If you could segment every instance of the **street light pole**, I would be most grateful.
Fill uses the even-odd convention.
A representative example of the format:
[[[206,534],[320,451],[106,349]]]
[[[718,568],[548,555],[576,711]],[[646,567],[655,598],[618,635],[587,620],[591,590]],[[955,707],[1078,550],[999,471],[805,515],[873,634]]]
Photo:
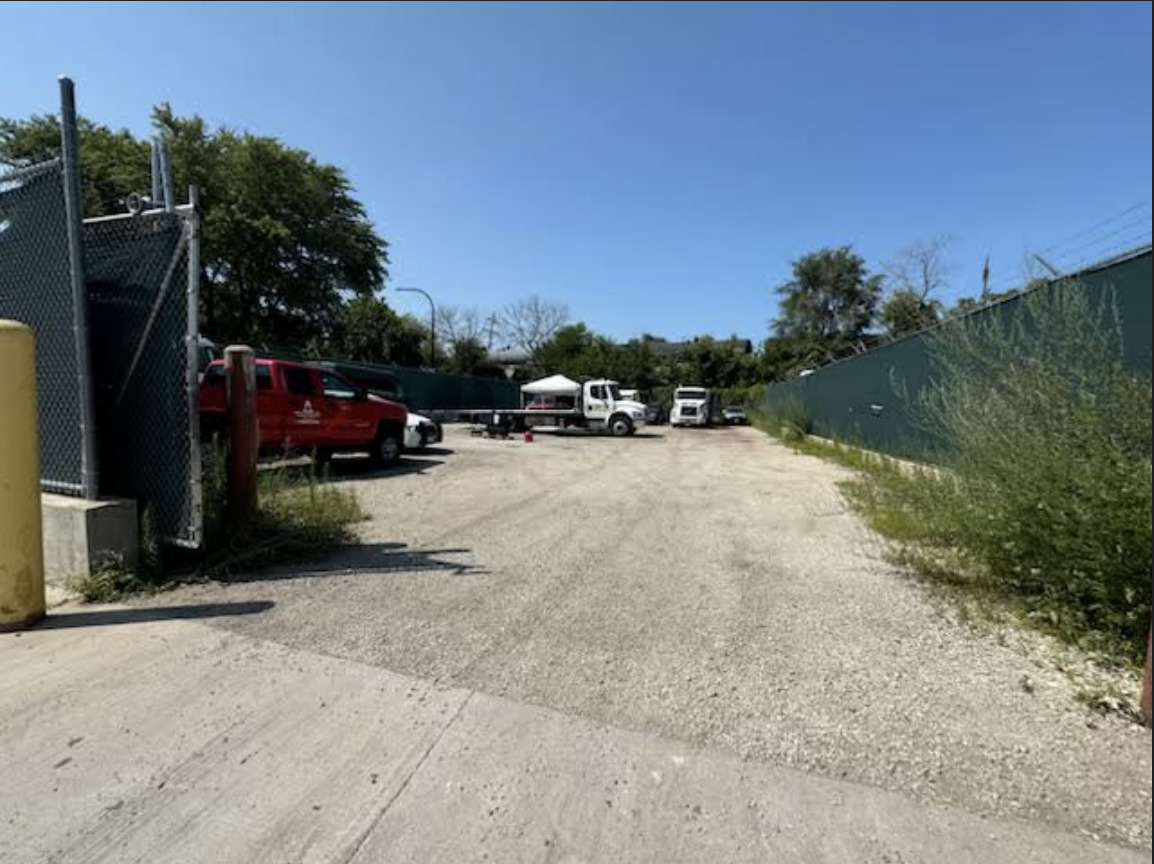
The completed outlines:
[[[415,287],[398,287],[394,290],[402,292],[418,293],[425,297],[430,306],[431,313],[430,322],[430,367],[435,370],[436,366],[436,309],[435,304],[432,298],[425,290]]]

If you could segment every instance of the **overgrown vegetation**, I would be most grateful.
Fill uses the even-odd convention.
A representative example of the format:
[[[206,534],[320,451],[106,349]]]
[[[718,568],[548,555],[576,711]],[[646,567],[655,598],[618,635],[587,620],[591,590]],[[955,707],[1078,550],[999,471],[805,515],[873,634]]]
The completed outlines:
[[[219,578],[272,564],[315,559],[334,548],[353,540],[351,525],[365,517],[352,491],[319,480],[312,466],[286,465],[259,472],[259,509],[256,519],[249,525],[236,525],[228,519],[224,450],[217,445],[208,451],[203,474],[205,547],[193,557],[162,545],[156,532],[152,512],[146,507],[141,518],[139,560],[135,569],[118,560],[107,562],[89,574],[79,574],[67,580],[67,588],[89,602],[111,602],[129,595],[148,593],[191,578]]]
[[[71,592],[77,594],[87,602],[109,602],[128,594],[139,593],[146,587],[135,571],[126,567],[122,561],[118,559],[103,562],[88,573],[71,574],[65,581],[66,588]]]
[[[795,446],[796,449],[807,450],[824,446],[808,441],[807,437],[812,431],[810,423],[806,415],[804,403],[799,397],[788,397],[775,403],[757,405],[750,412],[751,423],[758,428]]]
[[[910,469],[890,460],[866,457],[843,460],[845,448],[806,450],[853,463],[859,474],[845,485],[846,496],[876,531],[897,542],[896,555],[930,582],[962,590],[966,598],[993,602],[1034,626],[1121,663],[1141,662],[1150,619],[1151,525],[1151,379],[1127,371],[1122,364],[1120,329],[1113,304],[1093,302],[1082,285],[1063,285],[1029,295],[1015,310],[960,322],[937,332],[931,342],[935,381],[927,392],[911,397],[928,432],[942,442],[945,470]],[[768,422],[769,431],[785,429],[787,440],[804,421],[778,419]]]
[[[227,516],[225,462],[221,449],[216,448],[204,471],[205,553],[197,568],[201,575],[218,578],[275,563],[315,559],[328,551],[353,539],[350,526],[365,517],[353,491],[319,480],[312,462],[305,466],[283,466],[261,471],[258,480],[259,507],[256,519],[248,525],[236,525]]]

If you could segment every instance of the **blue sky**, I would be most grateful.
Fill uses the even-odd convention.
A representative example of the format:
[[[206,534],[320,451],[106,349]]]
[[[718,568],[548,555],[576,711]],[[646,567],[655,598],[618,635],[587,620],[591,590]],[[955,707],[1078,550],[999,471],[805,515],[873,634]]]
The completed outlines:
[[[852,244],[873,265],[916,238],[949,233],[956,268],[949,296],[978,293],[982,256],[990,254],[994,286],[1016,282],[1025,250],[1051,248],[1052,257],[1080,259],[1149,233],[1151,186],[1151,4],[664,4],[326,4],[5,4],[0,117],[55,110],[57,74],[74,77],[83,114],[145,134],[150,105],[167,99],[181,113],[278,137],[345,168],[392,249],[392,284],[422,286],[440,302],[492,308],[533,292],[568,304],[574,317],[621,339],[645,331],[677,338],[702,333],[762,338],[776,309],[772,288],[788,276],[790,259],[824,245]],[[419,296],[391,294],[395,307],[424,314]]]

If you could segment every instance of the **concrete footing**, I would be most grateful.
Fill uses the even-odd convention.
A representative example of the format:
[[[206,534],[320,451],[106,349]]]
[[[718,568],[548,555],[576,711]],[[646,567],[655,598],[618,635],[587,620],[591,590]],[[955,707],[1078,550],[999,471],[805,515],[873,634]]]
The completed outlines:
[[[62,588],[69,577],[90,573],[109,563],[119,562],[127,569],[135,568],[138,558],[138,523],[136,502],[128,499],[109,499],[94,501],[50,494],[41,494],[45,580],[48,584]]]

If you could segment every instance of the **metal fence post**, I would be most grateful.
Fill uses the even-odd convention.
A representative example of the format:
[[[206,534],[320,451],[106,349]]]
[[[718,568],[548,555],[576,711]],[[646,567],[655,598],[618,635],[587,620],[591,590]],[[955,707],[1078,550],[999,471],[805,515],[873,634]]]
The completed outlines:
[[[227,474],[228,480],[227,509],[231,523],[247,523],[253,519],[257,510],[257,467],[258,433],[255,400],[255,355],[251,346],[231,345],[225,348],[224,357],[227,371],[228,393],[227,407],[229,440]]]
[[[74,312],[75,342],[77,358],[77,380],[82,446],[82,481],[84,496],[94,500],[99,494],[97,463],[93,391],[90,371],[91,361],[89,346],[88,311],[82,236],[83,204],[80,180],[80,166],[74,84],[68,77],[62,75],[59,80],[61,104],[61,136],[64,197],[68,237],[69,264]]]
[[[186,335],[186,381],[189,419],[190,484],[193,541],[198,545],[203,541],[203,513],[202,468],[199,429],[199,364],[200,350],[199,311],[199,294],[201,271],[201,228],[199,208],[199,188],[191,184],[188,189],[190,212],[187,223],[187,280],[186,311],[188,324]]]

